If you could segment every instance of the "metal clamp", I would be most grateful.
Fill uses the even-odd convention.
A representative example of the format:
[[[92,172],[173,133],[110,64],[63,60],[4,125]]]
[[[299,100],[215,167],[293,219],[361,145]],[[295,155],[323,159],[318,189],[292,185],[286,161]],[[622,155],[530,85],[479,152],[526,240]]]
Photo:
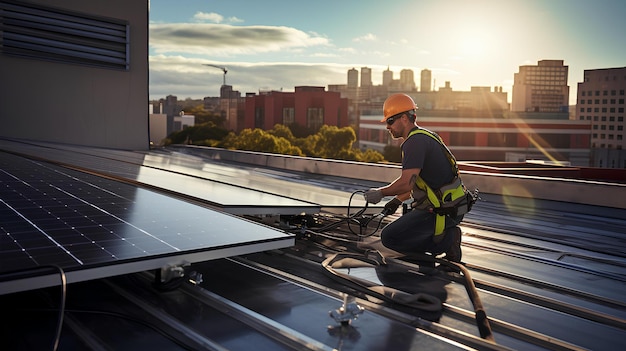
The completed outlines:
[[[352,320],[356,320],[360,314],[364,313],[364,308],[360,306],[355,302],[355,298],[344,293],[343,305],[339,308],[333,311],[330,311],[329,314],[334,320],[342,325],[349,325]]]

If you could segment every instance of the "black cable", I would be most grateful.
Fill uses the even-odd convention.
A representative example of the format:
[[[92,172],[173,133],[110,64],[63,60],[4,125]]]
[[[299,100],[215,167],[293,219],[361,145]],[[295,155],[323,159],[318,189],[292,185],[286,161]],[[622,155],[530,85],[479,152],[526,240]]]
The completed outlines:
[[[364,194],[365,192],[361,190],[357,190],[352,193],[349,200],[347,210],[347,215],[349,219],[347,223],[348,223],[348,229],[354,234],[360,237],[370,236],[374,234],[380,225],[371,233],[367,235],[363,234],[364,229],[362,228],[367,228],[370,221],[373,217],[370,218],[362,222],[358,220],[354,220],[359,224],[359,233],[355,232],[350,224],[352,220],[360,216],[362,221],[363,219],[362,214],[367,210],[368,206],[368,201],[365,205],[361,210],[357,211],[354,215],[350,215],[350,212],[352,200],[355,195],[360,193]],[[382,217],[381,220],[382,222]]]
[[[292,232],[296,233],[298,232],[303,235],[305,234],[318,235],[333,239],[338,239],[335,236],[322,233],[329,230],[337,228],[345,222],[348,226],[348,230],[354,235],[360,238],[359,239],[371,236],[375,234],[379,230],[382,225],[383,220],[386,215],[384,212],[367,217],[363,215],[367,209],[369,203],[366,202],[364,207],[360,209],[353,214],[350,214],[352,207],[352,200],[356,194],[365,194],[365,191],[361,190],[356,190],[350,195],[350,199],[348,201],[348,207],[346,216],[334,222],[325,225],[314,230],[306,227],[306,222],[302,223],[301,227],[289,230]],[[370,222],[376,218],[378,218],[378,222],[373,230],[369,233],[365,231],[369,226]],[[357,233],[353,227],[354,224],[358,225],[359,230]]]
[[[292,229],[291,232],[299,232],[303,234],[307,233],[311,234],[320,235],[324,232],[338,227],[344,223],[347,223],[348,228],[351,233],[361,238],[370,236],[376,233],[380,228],[385,214],[381,212],[380,214],[374,215],[367,217],[363,215],[368,207],[368,203],[366,202],[365,206],[357,211],[353,214],[351,214],[353,197],[357,194],[363,194],[366,192],[362,190],[357,190],[352,193],[348,203],[346,216],[334,222],[325,225],[314,230],[306,227],[306,222],[300,228]],[[373,219],[379,218],[377,225],[371,232],[367,233],[366,230]],[[353,227],[354,224],[358,225],[359,231],[357,232]]]
[[[65,311],[65,306],[67,294],[67,281],[65,272],[60,266],[54,265],[45,265],[16,271],[8,272],[0,275],[0,279],[15,279],[40,276],[48,274],[50,269],[53,269],[54,271],[59,273],[61,284],[61,294],[58,319],[52,350],[56,351],[59,345]]]
[[[349,199],[348,205],[347,208],[347,216],[350,217],[351,217],[350,212],[352,199],[355,195],[360,193],[365,194],[365,191],[361,190],[357,190],[352,193]],[[361,215],[365,212],[368,207],[368,202],[366,202],[365,206],[360,210],[355,213],[352,217]]]
[[[352,201],[353,197],[357,194],[363,194],[366,192],[362,190],[357,190],[352,193],[349,200],[347,210],[347,216],[345,219],[348,225],[350,232],[359,237],[367,237],[372,235],[380,229],[384,216],[379,215],[375,215],[370,217],[364,217],[363,214],[368,208],[368,203],[366,202],[365,206],[355,213],[351,215]],[[365,230],[369,225],[369,224],[375,217],[379,217],[378,223],[371,233],[366,233]],[[355,231],[351,225],[351,223],[357,223],[359,226],[359,233],[355,232]],[[342,223],[340,222],[334,226],[340,225]]]
[[[61,279],[62,292],[59,310],[59,314],[56,334],[53,349],[55,351],[57,350],[60,342],[60,338],[63,324],[63,320],[65,312],[65,307],[67,291],[67,282],[65,273],[61,267],[55,265],[54,268],[58,269]]]

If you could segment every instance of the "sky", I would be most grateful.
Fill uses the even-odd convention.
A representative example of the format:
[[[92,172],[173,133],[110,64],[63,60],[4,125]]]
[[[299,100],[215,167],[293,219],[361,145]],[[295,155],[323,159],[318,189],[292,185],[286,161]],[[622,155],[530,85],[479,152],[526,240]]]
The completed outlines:
[[[382,83],[382,72],[388,68],[394,72],[394,79],[399,79],[400,70],[412,69],[418,86],[421,69],[431,69],[435,91],[449,81],[454,91],[469,91],[472,86],[490,87],[501,86],[510,103],[514,75],[522,65],[536,65],[539,60],[562,60],[569,68],[570,103],[575,105],[577,84],[583,80],[584,70],[606,68],[626,67],[626,0],[614,0],[323,0],[150,0],[149,21],[149,99],[163,98],[174,94],[179,100],[218,96],[224,77],[223,70],[208,65],[226,68],[226,83],[242,94],[270,90],[294,91],[296,86],[324,86],[347,83],[347,71],[352,68],[370,67],[374,86]]]

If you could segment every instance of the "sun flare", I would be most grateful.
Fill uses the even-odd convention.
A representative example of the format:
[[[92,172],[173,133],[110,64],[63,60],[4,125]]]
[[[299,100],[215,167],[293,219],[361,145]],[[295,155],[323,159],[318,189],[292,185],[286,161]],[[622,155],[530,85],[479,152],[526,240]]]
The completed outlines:
[[[490,42],[491,40],[490,36],[485,31],[479,30],[468,30],[460,33],[457,38],[456,50],[458,50],[458,55],[466,59],[480,59],[489,55],[490,47],[492,46]]]

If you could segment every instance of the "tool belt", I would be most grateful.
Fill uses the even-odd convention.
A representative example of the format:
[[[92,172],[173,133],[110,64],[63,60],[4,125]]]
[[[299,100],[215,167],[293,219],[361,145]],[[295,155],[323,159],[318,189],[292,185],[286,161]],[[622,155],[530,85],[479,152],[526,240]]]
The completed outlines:
[[[435,224],[435,236],[440,235],[445,231],[445,217],[455,218],[469,212],[477,199],[477,194],[469,192],[462,183],[461,179],[457,176],[451,183],[447,184],[435,191],[430,188],[420,177],[417,177],[413,187],[412,196],[414,200],[411,204],[412,209],[426,210],[436,215]]]

